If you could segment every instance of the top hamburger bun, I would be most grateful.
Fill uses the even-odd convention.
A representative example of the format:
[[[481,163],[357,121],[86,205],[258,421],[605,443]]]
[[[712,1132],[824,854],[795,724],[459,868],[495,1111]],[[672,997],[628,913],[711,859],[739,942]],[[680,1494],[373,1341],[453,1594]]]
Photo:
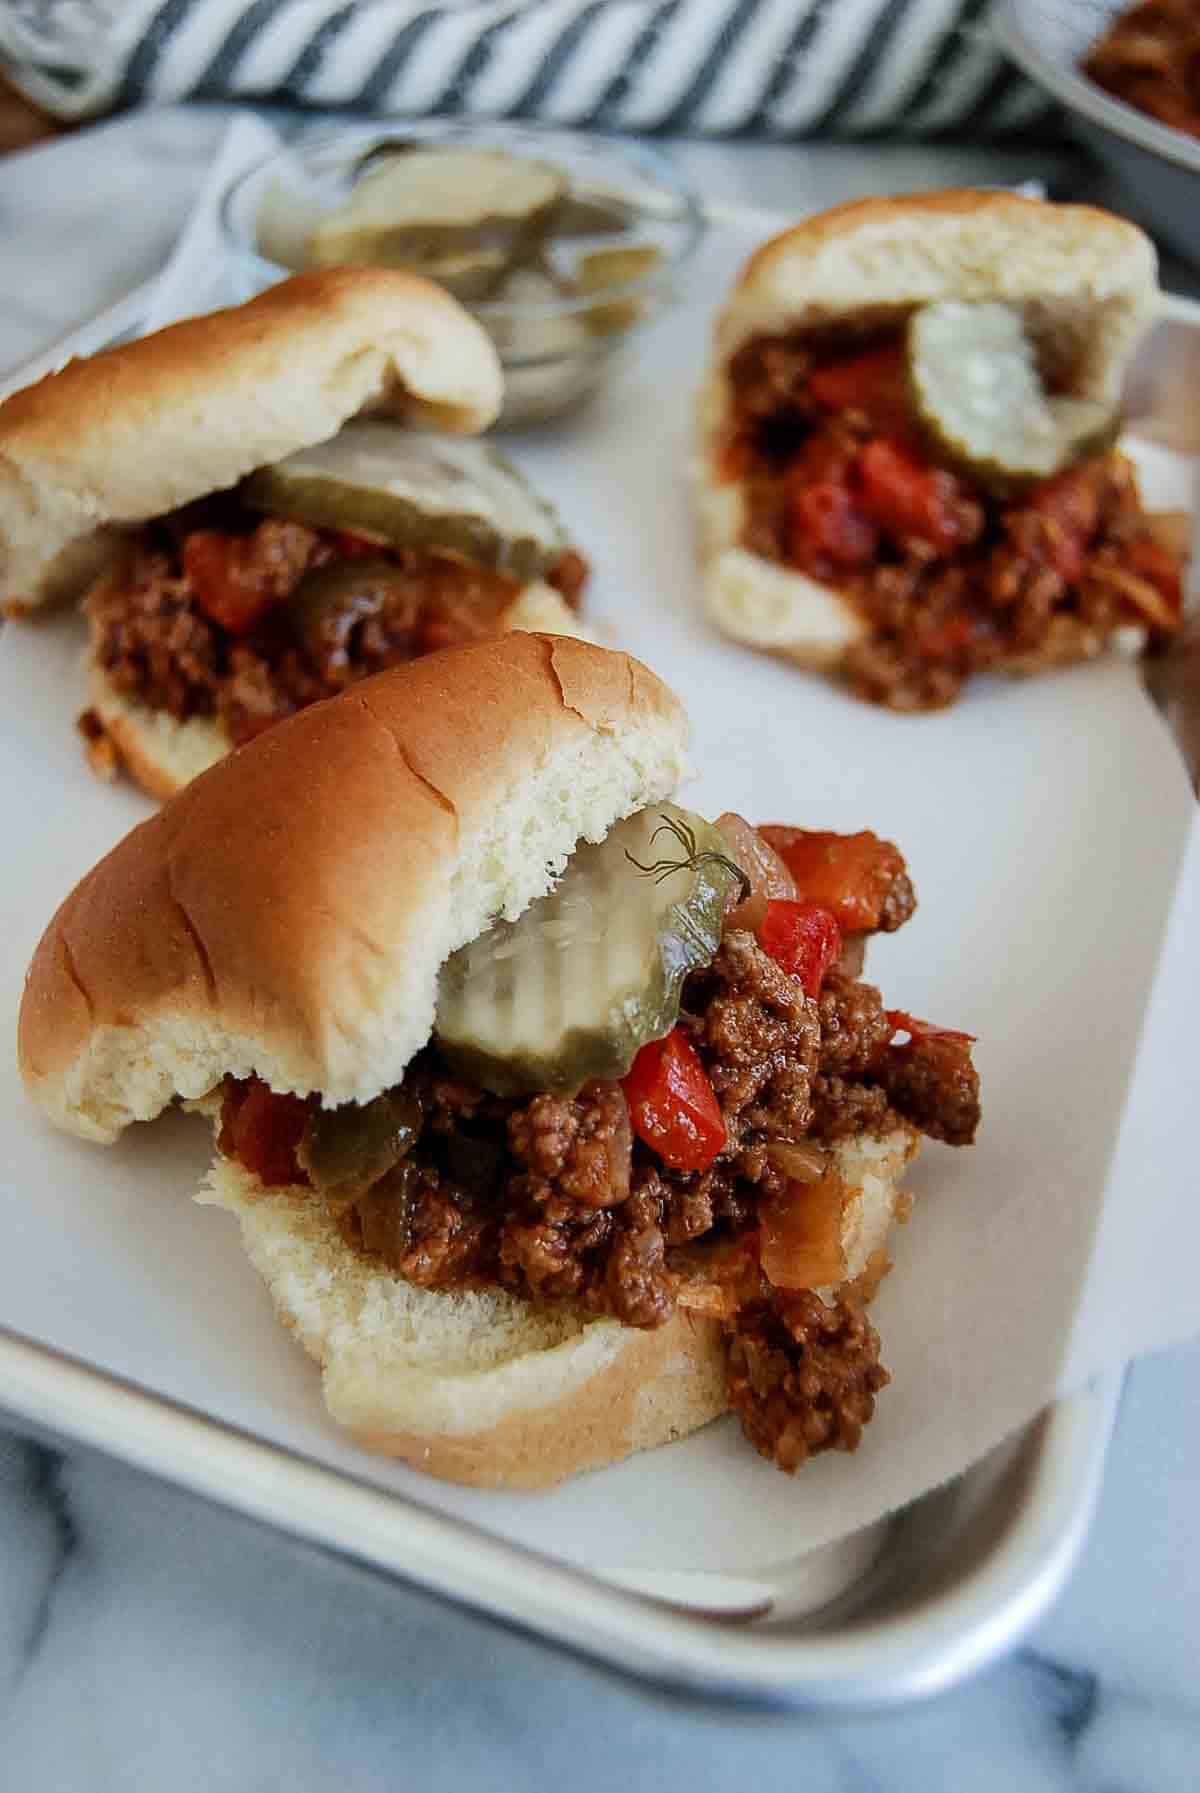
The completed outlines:
[[[86,1138],[111,1142],[131,1120],[152,1118],[176,1097],[201,1098],[226,1076],[258,1075],[277,1091],[321,1094],[328,1104],[368,1100],[395,1083],[432,1030],[437,974],[444,959],[500,916],[514,917],[549,888],[579,839],[600,840],[616,820],[671,792],[685,769],[686,721],[675,696],[635,659],[566,638],[522,634],[422,658],[289,718],[215,766],[121,842],[70,894],[46,930],[28,973],[19,1020],[19,1062],[28,1090],[55,1123]]]
[[[399,271],[348,268],[297,275],[239,306],[191,319],[64,367],[0,403],[0,600],[19,608],[80,594],[111,561],[119,527],[138,524],[234,484],[254,469],[333,436],[347,420],[366,411],[457,432],[479,432],[495,420],[503,393],[497,352],[481,327],[439,286]]]
[[[747,261],[715,325],[711,366],[699,399],[697,452],[693,480],[706,605],[714,621],[730,636],[804,664],[828,666],[867,631],[862,617],[835,589],[749,552],[742,544],[743,502],[740,486],[720,477],[719,458],[732,408],[728,363],[739,348],[757,335],[809,329],[848,319],[869,326],[901,321],[919,305],[944,300],[1001,300],[1019,306],[1046,367],[1075,396],[1116,400],[1132,352],[1153,315],[1157,297],[1156,252],[1145,234],[1125,220],[1086,206],[1053,204],[1001,192],[953,190],[904,197],[863,199],[834,208],[774,236]]]

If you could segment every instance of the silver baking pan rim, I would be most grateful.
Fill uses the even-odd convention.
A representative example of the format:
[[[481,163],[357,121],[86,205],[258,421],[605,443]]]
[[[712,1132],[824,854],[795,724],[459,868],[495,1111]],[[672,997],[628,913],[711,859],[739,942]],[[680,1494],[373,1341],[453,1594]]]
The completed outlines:
[[[742,1615],[686,1608],[634,1593],[162,1397],[6,1329],[0,1329],[0,1406],[12,1418],[116,1457],[200,1496],[343,1557],[535,1633],[631,1674],[703,1694],[787,1705],[875,1706],[935,1694],[976,1671],[1013,1646],[1057,1597],[1082,1550],[1097,1499],[1120,1395],[1121,1375],[1105,1377],[1051,1406],[1015,1439],[941,1490],[934,1490],[888,1521],[875,1566],[827,1606],[787,1619],[760,1608]]]

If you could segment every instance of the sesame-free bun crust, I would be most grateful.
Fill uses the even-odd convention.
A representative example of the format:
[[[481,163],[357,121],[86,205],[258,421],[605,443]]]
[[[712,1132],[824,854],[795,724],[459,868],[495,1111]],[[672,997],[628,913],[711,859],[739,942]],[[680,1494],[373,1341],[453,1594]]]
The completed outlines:
[[[152,1118],[177,1095],[197,1099],[229,1075],[257,1075],[278,1091],[318,1092],[331,1104],[367,1100],[394,1083],[432,1030],[438,970],[446,957],[501,915],[513,917],[546,891],[580,838],[599,840],[617,819],[671,792],[685,769],[686,720],[676,699],[644,666],[626,656],[568,638],[522,633],[421,658],[288,718],[203,774],[121,842],[68,896],[42,938],[28,973],[19,1020],[19,1060],[27,1088],[55,1123],[84,1137],[110,1141],[132,1120]]]
[[[868,326],[902,320],[918,305],[945,299],[1006,301],[1020,306],[1044,360],[1078,396],[1117,400],[1131,354],[1152,316],[1157,298],[1156,256],[1150,240],[1132,224],[1092,207],[1052,204],[1005,193],[953,190],[891,199],[863,199],[830,210],[770,238],[747,261],[716,323],[712,362],[699,399],[693,485],[705,607],[712,620],[730,637],[808,666],[835,667],[849,646],[867,632],[862,618],[839,591],[751,553],[740,544],[744,513],[741,486],[720,476],[720,456],[732,408],[727,366],[732,355],[752,337],[853,321]]]
[[[396,270],[342,269],[296,275],[239,306],[188,320],[66,366],[0,403],[0,599],[17,608],[80,594],[109,563],[120,527],[144,522],[211,492],[230,487],[254,469],[333,436],[346,420],[368,410],[454,431],[475,433],[494,421],[502,397],[499,359],[486,333],[441,287]]]
[[[497,1288],[440,1293],[416,1288],[349,1246],[311,1189],[266,1190],[238,1166],[218,1158],[200,1200],[228,1209],[240,1222],[243,1245],[265,1283],[278,1316],[321,1367],[326,1409],[367,1449],[400,1458],[441,1479],[491,1487],[538,1489],[691,1433],[726,1410],[724,1343],[718,1322],[682,1311],[660,1330],[641,1331],[560,1303],[535,1307]],[[842,1231],[847,1281],[876,1282],[900,1195],[899,1178],[918,1147],[915,1133],[906,1126],[886,1135],[840,1142],[834,1153],[847,1189]]]
[[[198,715],[179,722],[169,713],[129,700],[116,690],[92,652],[88,670],[88,706],[101,722],[124,770],[151,796],[163,802],[231,752],[231,742],[219,720]],[[557,590],[540,580],[523,587],[499,619],[499,632],[528,631],[590,639],[578,619]]]

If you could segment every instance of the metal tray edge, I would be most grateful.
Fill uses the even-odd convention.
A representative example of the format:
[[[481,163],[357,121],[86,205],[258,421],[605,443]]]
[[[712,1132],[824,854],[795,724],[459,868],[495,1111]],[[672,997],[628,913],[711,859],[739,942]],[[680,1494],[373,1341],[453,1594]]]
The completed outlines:
[[[0,1329],[0,1404],[7,1413],[169,1480],[190,1492],[351,1560],[405,1580],[630,1672],[701,1693],[784,1704],[871,1705],[934,1694],[979,1669],[1015,1643],[1056,1598],[1080,1553],[1096,1503],[1120,1395],[1121,1375],[1108,1376],[1050,1407],[1040,1419],[1029,1494],[984,1562],[949,1589],[902,1616],[856,1622],[839,1636],[799,1627],[773,1631],[732,1625],[727,1618],[686,1611],[619,1588],[147,1391],[5,1329]]]

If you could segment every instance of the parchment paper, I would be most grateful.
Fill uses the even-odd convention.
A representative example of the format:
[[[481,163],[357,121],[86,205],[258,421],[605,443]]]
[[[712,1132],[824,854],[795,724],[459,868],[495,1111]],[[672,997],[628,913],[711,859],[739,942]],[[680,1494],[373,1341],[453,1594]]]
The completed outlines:
[[[698,775],[685,800],[710,815],[732,806],[757,819],[882,832],[906,851],[922,904],[912,924],[874,948],[867,968],[890,1004],[978,1034],[986,1121],[973,1151],[928,1145],[910,1181],[919,1199],[874,1312],[894,1379],[856,1457],[825,1456],[789,1480],[755,1457],[732,1422],[543,1496],[503,1496],[447,1487],[349,1448],[323,1415],[315,1369],[276,1324],[228,1217],[190,1202],[208,1158],[203,1125],[171,1116],[106,1151],[52,1134],[24,1098],[10,1052],[0,1059],[0,1316],[10,1326],[212,1413],[571,1561],[636,1581],[667,1570],[755,1576],[863,1525],[960,1470],[1062,1391],[1135,1353],[1169,1343],[1200,1325],[1195,1271],[1200,1245],[1190,1128],[1198,1094],[1194,1037],[1200,862],[1192,798],[1177,752],[1127,660],[1115,658],[1029,683],[982,682],[949,714],[904,719],[857,705],[826,684],[717,639],[700,617],[681,470],[710,315],[756,235],[722,227],[697,261],[691,299],[650,330],[606,393],[573,421],[505,445],[558,503],[596,569],[589,610],[600,637],[638,652],[679,690],[693,714]],[[74,880],[149,807],[134,791],[93,782],[74,736],[82,634],[72,618],[5,630],[0,643],[0,836],[6,843],[0,1009],[13,1019],[27,959],[50,913]],[[1144,458],[1148,497],[1166,508],[1191,503],[1192,469],[1158,442]],[[196,228],[170,283],[178,310],[213,277],[211,232]]]

